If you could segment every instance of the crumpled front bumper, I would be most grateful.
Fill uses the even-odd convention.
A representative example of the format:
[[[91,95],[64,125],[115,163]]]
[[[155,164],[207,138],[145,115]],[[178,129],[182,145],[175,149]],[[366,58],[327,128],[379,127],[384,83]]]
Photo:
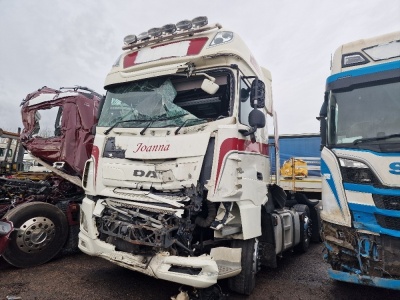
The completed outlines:
[[[206,288],[216,283],[219,275],[219,270],[216,262],[211,256],[207,255],[196,257],[189,257],[173,256],[166,252],[159,252],[152,256],[135,255],[125,252],[115,250],[115,246],[99,239],[94,219],[92,218],[95,208],[95,202],[85,198],[81,206],[79,242],[78,246],[81,251],[89,255],[101,257],[125,268],[140,272],[153,277],[170,281],[199,288]]]
[[[79,234],[79,246],[80,250],[89,255],[102,257],[116,264],[129,269],[140,272],[153,277],[170,281],[198,288],[206,288],[216,283],[218,278],[219,270],[216,262],[208,255],[196,257],[190,257],[172,256],[167,252],[160,252],[150,258],[146,256],[138,255],[133,255],[128,253],[115,250],[113,245],[108,244],[98,239],[93,239],[81,231]]]
[[[335,280],[390,289],[400,290],[400,266],[399,262],[400,252],[400,239],[396,236],[391,236],[377,233],[365,230],[359,230],[355,228],[343,226],[326,222],[323,222],[323,226],[324,242],[327,252],[324,256],[325,261],[331,265],[331,269],[329,269],[329,276]]]
[[[329,269],[328,273],[331,278],[335,280],[353,283],[378,287],[392,289],[396,290],[400,290],[400,280],[396,279],[392,279],[376,277],[361,275]]]

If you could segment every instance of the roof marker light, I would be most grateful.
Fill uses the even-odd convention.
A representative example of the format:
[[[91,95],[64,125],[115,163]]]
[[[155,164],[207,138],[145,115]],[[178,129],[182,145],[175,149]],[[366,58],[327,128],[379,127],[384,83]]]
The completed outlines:
[[[194,18],[192,21],[193,26],[196,27],[202,27],[208,24],[208,18],[205,16],[201,16]]]
[[[192,22],[189,20],[185,20],[178,22],[176,25],[177,29],[180,30],[188,30],[192,28]]]
[[[360,53],[353,53],[349,54],[343,55],[342,60],[342,65],[343,67],[347,67],[356,65],[368,63],[369,61]]]
[[[151,37],[157,37],[161,36],[163,31],[162,30],[161,28],[152,28],[148,30],[148,35]]]
[[[127,35],[126,37],[125,35],[124,42],[126,45],[133,44],[137,42],[137,38],[136,35]]]
[[[233,32],[227,31],[220,31],[222,32],[218,32],[213,39],[210,44],[210,46],[214,46],[226,43],[232,40],[233,38]]]
[[[172,34],[176,32],[177,29],[175,24],[166,24],[168,25],[164,25],[162,28],[162,31],[168,34]]]

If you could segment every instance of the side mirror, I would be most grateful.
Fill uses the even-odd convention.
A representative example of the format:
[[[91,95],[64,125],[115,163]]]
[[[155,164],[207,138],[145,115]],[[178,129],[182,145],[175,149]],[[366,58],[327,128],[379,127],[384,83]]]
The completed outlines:
[[[252,108],[255,108],[255,101],[257,101],[257,108],[261,108],[265,107],[265,84],[257,78],[255,78],[252,83],[251,87],[251,91],[250,102]]]
[[[102,96],[100,99],[99,105],[96,117],[97,122],[100,118],[101,112],[103,108],[106,98],[106,96]]]
[[[321,141],[320,150],[322,150],[325,145],[326,147],[327,141],[327,136],[326,132],[327,126],[327,122],[325,117],[321,117],[319,118],[320,124],[320,133]]]
[[[248,119],[250,127],[252,128],[248,131],[242,129],[238,131],[244,136],[250,136],[252,144],[256,142],[255,133],[256,132],[258,128],[262,128],[265,127],[266,123],[266,119],[264,114],[260,111],[255,108],[250,112]]]
[[[201,87],[202,90],[211,95],[213,95],[218,91],[219,87],[220,86],[207,78],[203,80]]]
[[[264,114],[260,111],[256,109],[253,109],[250,113],[248,118],[249,122],[249,125],[254,128],[264,128],[266,123],[266,119]]]
[[[327,91],[324,95],[324,101],[320,110],[320,112],[319,117],[315,118],[320,121],[320,132],[321,142],[320,149],[321,151],[325,145],[326,147],[327,141],[327,119],[326,121],[328,104],[329,97],[329,93]]]
[[[215,83],[215,78],[205,73],[195,73],[195,75],[202,75],[205,77],[206,77],[203,81],[201,87],[202,90],[211,95],[213,95],[218,91],[219,87],[219,85]]]

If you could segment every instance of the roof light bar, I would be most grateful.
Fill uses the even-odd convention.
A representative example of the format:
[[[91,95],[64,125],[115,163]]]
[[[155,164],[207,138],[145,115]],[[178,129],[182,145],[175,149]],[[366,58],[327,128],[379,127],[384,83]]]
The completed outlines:
[[[174,34],[172,33],[176,32],[177,29],[175,24],[167,24],[162,27],[162,31],[168,34]]]
[[[205,16],[201,16],[194,18],[192,21],[193,26],[196,27],[202,27],[208,24],[208,18]]]
[[[137,38],[136,35],[127,35],[124,39],[124,43],[127,45],[132,44],[137,42]]]
[[[176,25],[177,29],[180,30],[188,30],[192,28],[192,22],[189,20],[185,20],[178,22]]]
[[[161,27],[156,27],[149,29],[149,30],[138,35],[129,35],[124,38],[124,45],[123,50],[130,49],[138,47],[149,40],[151,43],[154,39],[155,44],[161,40],[174,38],[174,36],[181,36],[187,34],[191,35],[195,33],[207,30],[207,28],[201,28],[208,25],[208,18],[205,16],[200,16],[190,20],[183,20],[175,24],[167,24]],[[233,33],[229,32],[225,32],[224,34],[214,38],[213,45],[224,43],[230,41],[233,37]],[[214,27],[221,28],[221,25],[217,23]]]
[[[157,37],[161,36],[163,31],[162,30],[161,28],[152,28],[148,30],[148,35],[151,37]]]
[[[150,37],[147,31],[146,32],[142,32],[142,33],[138,35],[137,39],[141,41],[145,40],[150,39]]]

